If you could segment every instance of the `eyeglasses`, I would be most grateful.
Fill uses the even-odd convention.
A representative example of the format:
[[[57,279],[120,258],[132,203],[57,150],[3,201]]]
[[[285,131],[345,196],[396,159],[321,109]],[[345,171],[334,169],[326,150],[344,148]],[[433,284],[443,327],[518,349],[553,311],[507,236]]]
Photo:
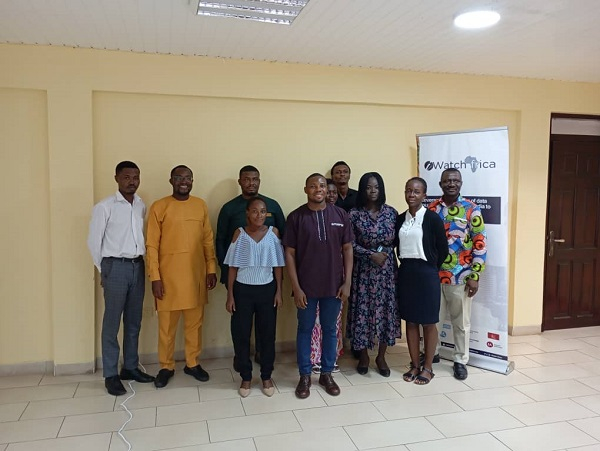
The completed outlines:
[[[193,177],[191,176],[187,176],[173,175],[172,177],[173,181],[178,182],[185,181],[189,182],[193,182]]]

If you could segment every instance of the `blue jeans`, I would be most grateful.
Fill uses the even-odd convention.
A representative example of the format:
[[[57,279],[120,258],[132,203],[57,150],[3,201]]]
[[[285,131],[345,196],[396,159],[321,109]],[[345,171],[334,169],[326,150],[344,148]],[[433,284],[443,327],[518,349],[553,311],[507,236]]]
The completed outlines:
[[[297,361],[300,375],[310,375],[312,368],[310,360],[311,348],[311,337],[316,317],[316,311],[317,305],[319,305],[322,334],[322,346],[321,373],[331,373],[334,367],[337,356],[337,347],[336,324],[337,320],[342,304],[341,300],[335,297],[328,297],[326,298],[307,298],[307,307],[304,309],[298,309],[297,314],[298,321],[297,336]]]

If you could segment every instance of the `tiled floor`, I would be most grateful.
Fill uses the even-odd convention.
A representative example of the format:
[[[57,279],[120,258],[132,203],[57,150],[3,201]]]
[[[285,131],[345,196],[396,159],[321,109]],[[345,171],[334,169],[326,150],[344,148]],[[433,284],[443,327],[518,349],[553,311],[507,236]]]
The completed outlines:
[[[123,433],[135,450],[226,451],[362,450],[366,449],[426,451],[431,450],[561,450],[600,451],[600,327],[548,332],[533,336],[510,337],[509,350],[517,368],[508,377],[471,367],[469,377],[464,383],[453,379],[450,361],[434,365],[436,376],[428,386],[420,386],[404,382],[401,377],[409,360],[404,342],[391,349],[387,360],[392,367],[391,377],[383,378],[372,369],[365,377],[353,370],[356,363],[349,355],[340,360],[342,372],[335,377],[342,389],[340,397],[329,397],[318,385],[314,375],[312,395],[306,400],[296,400],[293,391],[298,380],[294,354],[279,354],[273,378],[278,389],[272,399],[262,395],[258,379],[250,396],[243,400],[236,394],[240,378],[231,371],[231,358],[202,361],[212,377],[208,383],[199,383],[179,370],[166,389],[157,390],[150,384],[133,384],[137,394],[126,403],[134,415]],[[59,377],[32,375],[0,378],[0,451],[52,450],[119,451],[128,449],[116,432],[128,417],[119,405],[126,397],[115,398],[106,394],[101,375]],[[146,369],[153,374],[158,368],[153,366]]]

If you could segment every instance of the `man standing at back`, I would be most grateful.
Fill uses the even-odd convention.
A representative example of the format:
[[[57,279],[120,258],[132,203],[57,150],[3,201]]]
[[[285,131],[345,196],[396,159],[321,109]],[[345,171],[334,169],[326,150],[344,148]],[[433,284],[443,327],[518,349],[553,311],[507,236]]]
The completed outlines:
[[[241,189],[241,194],[224,204],[220,211],[217,222],[216,245],[217,258],[221,269],[220,282],[227,287],[228,277],[228,266],[223,263],[234,233],[238,228],[246,226],[246,209],[248,200],[258,196],[260,185],[260,173],[256,167],[248,165],[240,168],[238,183]],[[280,236],[284,236],[285,226],[285,219],[281,208],[278,202],[261,194],[267,208],[267,214],[265,222],[265,226],[274,226],[279,230]],[[255,361],[260,362],[260,353],[258,336],[259,332],[255,324]],[[236,366],[234,357],[234,367]]]
[[[158,314],[159,336],[158,355],[161,368],[155,380],[155,387],[160,388],[166,386],[173,375],[175,366],[174,353],[175,337],[179,318],[183,314],[184,324],[186,365],[183,371],[199,381],[208,381],[209,375],[197,362],[202,349],[202,328],[204,313],[204,307],[208,300],[208,290],[212,290],[216,285],[216,265],[212,230],[205,201],[197,197],[190,196],[193,184],[193,173],[187,166],[181,165],[171,170],[170,183],[173,189],[172,194],[155,202],[151,207],[148,220],[147,248],[148,271]]]
[[[449,312],[453,331],[454,346],[453,359],[454,363],[453,370],[455,379],[464,380],[468,377],[467,365],[469,358],[471,303],[478,290],[480,276],[484,269],[487,251],[486,246],[486,233],[482,215],[479,206],[460,195],[462,184],[462,175],[458,169],[450,168],[442,172],[439,184],[443,192],[443,196],[430,204],[429,209],[437,213],[443,219],[448,240],[449,254],[440,270],[441,292],[440,313],[438,327],[438,351],[439,349],[439,335],[444,321]]]
[[[139,370],[138,341],[141,326],[143,302],[145,290],[145,277],[143,257],[145,253],[143,226],[146,208],[141,198],[136,193],[140,183],[140,172],[138,166],[130,161],[123,161],[116,166],[115,179],[118,185],[118,192],[96,204],[93,211],[88,238],[88,245],[95,265],[101,276],[101,283],[104,293],[105,307],[101,332],[103,373],[106,388],[109,394],[117,396],[127,393],[121,380],[133,380],[144,383],[152,382],[154,378]],[[120,349],[117,337],[122,316],[123,320],[123,353],[124,363],[119,377],[118,366]]]
[[[338,198],[335,205],[341,208],[348,212],[355,207],[356,201],[358,194],[356,190],[349,188],[348,182],[349,182],[351,171],[346,162],[342,161],[338,161],[331,167],[331,177],[338,190]]]
[[[354,238],[350,221],[344,210],[326,202],[327,180],[320,174],[312,174],[306,179],[304,191],[307,196],[307,203],[294,210],[287,218],[286,233],[283,239],[285,250],[286,264],[292,285],[294,301],[297,307],[298,326],[297,331],[297,359],[300,377],[295,393],[298,398],[303,399],[310,395],[312,365],[310,360],[312,330],[315,322],[318,305],[322,334],[321,374],[319,382],[330,396],[340,395],[340,389],[331,376],[337,357],[337,343],[336,328],[337,318],[343,303],[347,301],[350,291],[353,262],[352,242]]]

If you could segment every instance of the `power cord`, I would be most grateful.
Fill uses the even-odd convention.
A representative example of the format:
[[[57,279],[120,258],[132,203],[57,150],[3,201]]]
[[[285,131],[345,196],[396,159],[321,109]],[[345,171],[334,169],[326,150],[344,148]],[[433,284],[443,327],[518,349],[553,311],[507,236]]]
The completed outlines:
[[[122,432],[129,422],[133,419],[133,415],[126,405],[127,402],[137,394],[132,385],[133,380],[129,380],[128,384],[130,388],[133,393],[124,400],[120,405],[127,413],[129,417],[123,424],[117,432],[119,436],[128,447],[127,451],[131,451],[132,447],[131,443],[126,439]],[[140,363],[139,365],[145,373],[146,371],[145,367]]]

